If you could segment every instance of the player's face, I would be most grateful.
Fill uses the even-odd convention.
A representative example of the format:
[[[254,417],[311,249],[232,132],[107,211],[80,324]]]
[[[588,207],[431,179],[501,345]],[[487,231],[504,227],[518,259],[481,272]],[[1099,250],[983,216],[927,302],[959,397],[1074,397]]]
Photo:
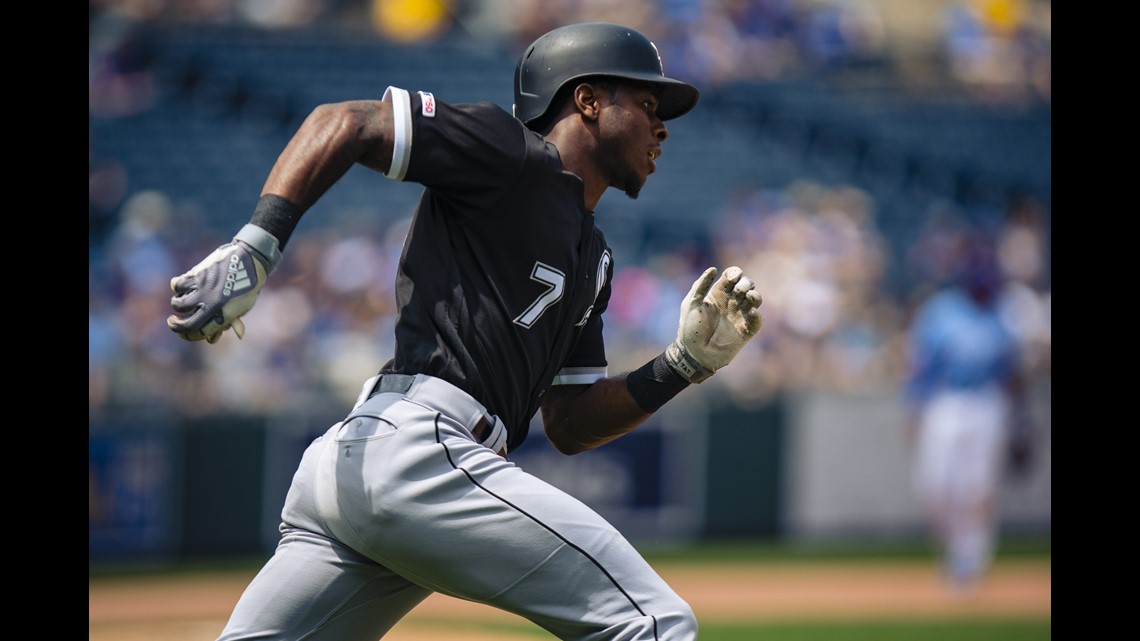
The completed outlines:
[[[600,143],[599,148],[599,164],[608,177],[610,186],[622,190],[632,199],[636,199],[649,174],[656,170],[655,159],[661,155],[660,145],[669,135],[663,123],[656,113],[659,101],[655,90],[651,85],[637,84],[622,84],[611,98],[607,95],[599,120]]]

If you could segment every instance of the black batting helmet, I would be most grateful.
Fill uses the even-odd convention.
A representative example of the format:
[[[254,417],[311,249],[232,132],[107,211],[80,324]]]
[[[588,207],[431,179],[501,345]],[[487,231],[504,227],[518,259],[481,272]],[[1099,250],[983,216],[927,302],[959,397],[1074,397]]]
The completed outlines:
[[[661,58],[655,45],[643,34],[629,27],[611,23],[593,22],[563,26],[544,34],[528,47],[516,65],[514,88],[514,116],[529,126],[545,114],[558,91],[569,81],[589,76],[606,76],[650,82],[660,87],[661,91],[657,113],[662,120],[677,118],[691,110],[697,101],[699,93],[695,86],[664,76]]]

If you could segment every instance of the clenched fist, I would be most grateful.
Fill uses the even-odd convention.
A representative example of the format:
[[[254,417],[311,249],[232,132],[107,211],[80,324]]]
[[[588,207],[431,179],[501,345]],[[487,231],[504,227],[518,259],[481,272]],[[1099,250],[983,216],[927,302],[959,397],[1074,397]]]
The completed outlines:
[[[763,300],[751,279],[745,276],[738,266],[727,267],[716,283],[717,268],[711,266],[696,280],[681,305],[677,339],[665,350],[666,362],[689,382],[699,383],[730,362],[762,326],[762,318],[758,309]]]
[[[255,225],[246,225],[231,242],[218,248],[189,271],[171,280],[173,314],[167,318],[167,326],[184,339],[192,341],[205,340],[212,344],[218,340],[226,329],[232,328],[240,340],[244,335],[244,324],[241,319],[253,306],[264,283],[280,256],[275,238]]]

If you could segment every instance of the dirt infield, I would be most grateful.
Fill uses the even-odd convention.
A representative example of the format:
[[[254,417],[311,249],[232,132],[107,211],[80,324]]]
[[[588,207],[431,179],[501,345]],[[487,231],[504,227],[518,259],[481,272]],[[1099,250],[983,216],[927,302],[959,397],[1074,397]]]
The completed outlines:
[[[691,603],[701,621],[730,622],[791,620],[912,618],[1051,617],[1051,568],[1048,560],[1015,560],[999,563],[983,584],[968,592],[953,592],[942,583],[929,564],[911,561],[869,563],[708,565],[672,564],[660,567],[661,574]],[[89,584],[89,641],[213,641],[223,625],[226,617],[252,574],[247,571],[160,578],[100,579]],[[428,599],[389,634],[384,641],[433,641],[452,640],[458,622],[520,622],[517,617],[483,606],[436,595]],[[488,636],[464,632],[464,641],[503,641],[504,632]]]

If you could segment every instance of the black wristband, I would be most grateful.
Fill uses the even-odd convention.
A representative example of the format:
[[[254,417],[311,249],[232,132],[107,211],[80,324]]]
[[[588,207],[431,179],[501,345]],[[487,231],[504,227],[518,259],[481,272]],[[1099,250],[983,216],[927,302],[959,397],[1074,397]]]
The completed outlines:
[[[266,194],[260,198],[249,222],[267,231],[277,239],[279,250],[283,250],[291,234],[297,225],[303,212],[299,207],[283,197],[272,194]]]
[[[691,384],[672,369],[668,364],[663,353],[641,367],[629,373],[626,378],[627,387],[635,402],[646,412],[653,413]]]

